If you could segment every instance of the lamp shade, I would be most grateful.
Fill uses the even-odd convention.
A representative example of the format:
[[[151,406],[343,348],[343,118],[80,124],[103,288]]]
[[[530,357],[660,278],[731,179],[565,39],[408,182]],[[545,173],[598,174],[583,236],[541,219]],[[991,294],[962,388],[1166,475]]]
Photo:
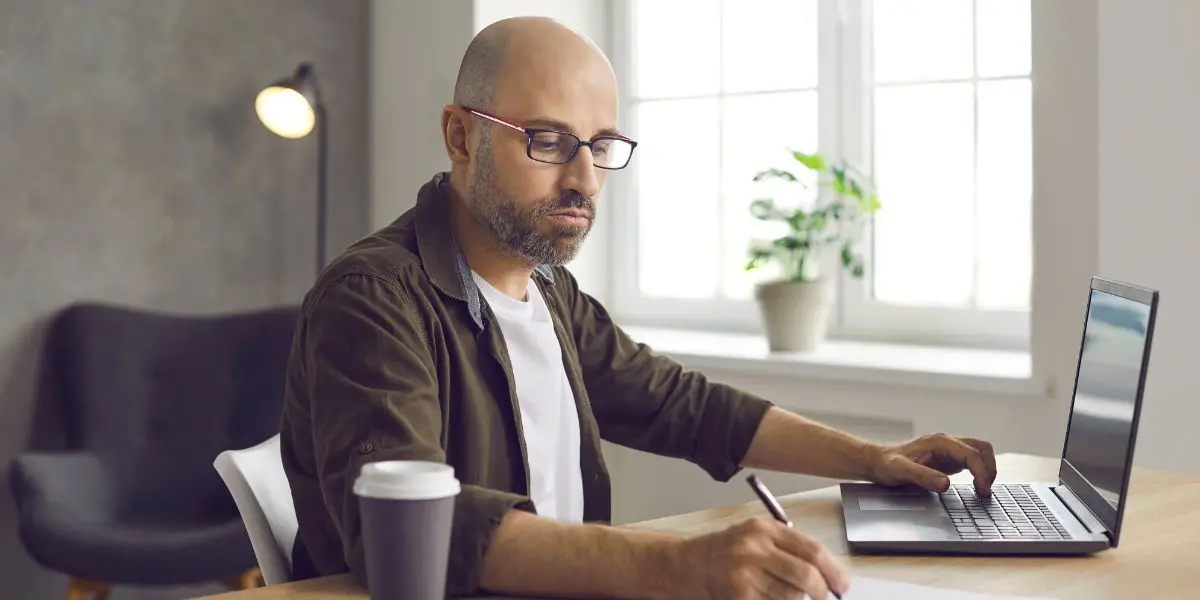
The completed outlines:
[[[258,117],[267,129],[281,137],[294,139],[306,136],[313,130],[316,124],[316,111],[320,101],[319,92],[311,65],[304,63],[297,68],[295,74],[264,87],[258,94],[255,101],[255,109]]]

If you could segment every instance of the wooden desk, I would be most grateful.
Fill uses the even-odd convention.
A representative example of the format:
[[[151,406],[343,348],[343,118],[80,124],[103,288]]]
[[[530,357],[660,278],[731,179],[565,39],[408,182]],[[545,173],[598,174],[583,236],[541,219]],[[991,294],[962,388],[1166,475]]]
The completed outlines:
[[[1103,599],[1176,600],[1200,597],[1200,477],[1146,469],[1135,469],[1119,548],[1089,556],[1060,558],[872,556],[847,556],[838,490],[836,486],[780,498],[795,526],[820,539],[845,560],[853,574],[982,592],[1055,597],[1064,600],[1099,600]],[[204,600],[364,600],[368,597],[344,575],[208,597]],[[703,511],[634,524],[628,526],[693,535],[721,529],[766,511],[756,500],[742,505]],[[1006,453],[998,458],[1000,481],[1054,481],[1059,460]],[[965,483],[970,479],[961,475],[954,479]]]

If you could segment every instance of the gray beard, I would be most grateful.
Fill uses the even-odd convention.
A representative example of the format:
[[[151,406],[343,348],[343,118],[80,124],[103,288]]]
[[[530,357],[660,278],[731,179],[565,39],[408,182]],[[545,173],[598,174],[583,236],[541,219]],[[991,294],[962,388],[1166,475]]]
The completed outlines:
[[[564,207],[558,199],[541,200],[530,209],[523,209],[505,195],[496,182],[494,164],[492,159],[489,128],[484,128],[478,150],[477,163],[466,204],[469,213],[475,221],[483,225],[491,231],[501,246],[532,266],[545,265],[564,265],[575,258],[590,228],[561,227],[548,235],[538,232],[537,225],[544,216]],[[586,208],[594,214],[594,208],[590,200],[586,200]]]

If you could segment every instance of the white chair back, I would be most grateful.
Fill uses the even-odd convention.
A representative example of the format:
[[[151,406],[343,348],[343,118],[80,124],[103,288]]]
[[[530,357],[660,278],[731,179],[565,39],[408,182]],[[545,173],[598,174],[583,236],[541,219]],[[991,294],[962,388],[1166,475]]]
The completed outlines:
[[[231,492],[247,529],[265,584],[270,585],[291,581],[291,550],[298,526],[289,484],[282,466],[278,434],[254,447],[238,450],[228,450],[219,454],[213,464]]]

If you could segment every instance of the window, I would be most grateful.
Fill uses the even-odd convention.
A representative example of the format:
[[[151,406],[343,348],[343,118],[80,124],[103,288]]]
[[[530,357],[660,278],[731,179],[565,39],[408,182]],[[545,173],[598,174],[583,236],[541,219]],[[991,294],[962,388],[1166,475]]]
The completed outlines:
[[[614,64],[621,79],[623,126],[641,143],[629,171],[609,179],[620,239],[614,266],[614,311],[629,322],[744,330],[759,327],[752,293],[754,281],[769,274],[744,272],[749,240],[778,234],[749,216],[749,201],[771,193],[751,180],[756,172],[773,167],[795,169],[787,150],[817,151],[854,162],[875,177],[882,205],[865,235],[867,276],[856,280],[839,269],[834,255],[823,260],[824,273],[839,278],[838,305],[831,328],[836,335],[902,340],[1020,346],[1027,342],[1031,268],[1031,153],[1030,0],[622,0],[614,3]]]

